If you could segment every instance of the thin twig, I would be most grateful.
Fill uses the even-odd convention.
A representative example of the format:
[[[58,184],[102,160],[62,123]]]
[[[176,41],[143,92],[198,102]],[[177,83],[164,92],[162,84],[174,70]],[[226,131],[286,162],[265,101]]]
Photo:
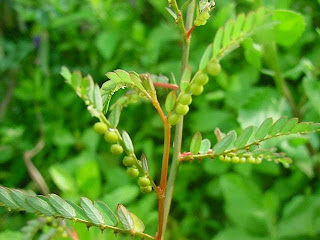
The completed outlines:
[[[177,91],[179,88],[180,87],[174,84],[164,83],[159,82],[155,82],[152,84],[156,87],[171,89],[175,91]]]

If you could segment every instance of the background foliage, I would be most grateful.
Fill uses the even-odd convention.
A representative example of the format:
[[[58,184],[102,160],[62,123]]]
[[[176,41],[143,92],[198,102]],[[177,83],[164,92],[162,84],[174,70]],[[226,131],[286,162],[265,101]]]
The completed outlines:
[[[142,195],[134,182],[128,178],[119,158],[110,155],[102,138],[95,134],[91,127],[94,122],[82,103],[58,74],[62,65],[91,74],[100,85],[106,80],[104,74],[117,68],[164,75],[170,78],[172,73],[179,78],[181,51],[178,30],[174,25],[172,18],[165,10],[167,1],[151,0],[93,0],[79,1],[47,0],[2,0],[0,4],[0,100],[0,184],[9,187],[32,189],[38,191],[35,184],[31,181],[23,161],[23,153],[33,148],[42,136],[46,147],[32,159],[45,178],[51,191],[71,200],[77,200],[82,196],[105,201],[115,209],[118,203],[124,204],[145,222],[147,233],[156,232],[156,197],[152,194]],[[257,240],[296,240],[300,239],[315,240],[320,238],[320,173],[319,134],[287,138],[278,147],[294,159],[294,163],[290,169],[269,162],[258,165],[231,165],[207,159],[200,163],[182,164],[176,185],[171,216],[169,220],[168,239]],[[213,130],[217,127],[226,132],[232,129],[240,129],[252,124],[260,124],[266,117],[293,116],[293,110],[277,87],[270,71],[264,61],[265,54],[260,45],[246,42],[242,48],[222,60],[223,72],[218,78],[211,80],[204,94],[194,99],[191,112],[185,119],[184,146],[186,151],[194,132],[201,131],[206,138],[214,139]],[[216,8],[208,24],[195,30],[191,50],[191,67],[196,70],[203,51],[212,40],[217,29],[237,13],[253,10],[262,5],[272,9],[289,9],[302,13],[306,26],[300,26],[291,18],[286,26],[293,25],[303,33],[293,45],[288,45],[293,36],[278,34],[280,68],[287,81],[297,106],[301,121],[319,122],[320,81],[314,77],[310,83],[303,79],[310,70],[319,71],[320,55],[319,28],[320,6],[318,1],[234,0],[216,0]],[[162,130],[161,123],[151,106],[144,103],[129,106],[124,110],[119,128],[129,132],[135,144],[136,152],[144,152],[149,160],[151,174],[158,180],[161,158]],[[32,216],[27,214],[11,213],[0,207],[0,239],[22,239],[21,229]],[[80,239],[114,239],[113,233],[107,231],[103,235],[96,229],[86,230],[85,226],[75,225]],[[164,100],[167,92],[161,89],[158,96]]]

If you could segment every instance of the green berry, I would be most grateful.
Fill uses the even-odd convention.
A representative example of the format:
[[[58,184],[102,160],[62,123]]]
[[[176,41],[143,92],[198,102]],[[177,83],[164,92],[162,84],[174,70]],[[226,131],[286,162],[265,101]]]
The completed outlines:
[[[246,158],[245,157],[241,157],[240,159],[240,163],[245,163],[246,162]]]
[[[254,157],[250,156],[248,159],[248,163],[251,163],[252,164],[256,162],[256,159]]]
[[[219,160],[221,161],[225,161],[225,159],[224,155],[219,155]]]
[[[209,79],[208,75],[204,73],[201,73],[197,74],[194,80],[195,83],[199,85],[206,85],[208,83]]]
[[[123,159],[123,163],[126,167],[130,167],[134,165],[135,161],[135,159],[133,157],[129,156],[125,156]]]
[[[117,143],[118,139],[118,134],[112,129],[111,131],[110,129],[105,133],[104,138],[108,143]]]
[[[203,89],[204,89],[202,85],[199,85],[194,83],[192,84],[191,85],[190,90],[192,94],[196,96],[200,95],[203,91]]]
[[[138,182],[139,186],[144,187],[146,187],[150,185],[150,180],[146,177],[140,177],[138,180]]]
[[[203,18],[206,19],[206,20],[210,18],[210,15],[208,11],[204,12],[201,14],[202,19]]]
[[[189,94],[185,93],[183,94],[179,97],[178,102],[184,105],[190,105],[192,101],[192,96]]]
[[[53,218],[51,217],[46,217],[46,219],[45,219],[47,224],[51,224],[53,220]]]
[[[121,145],[117,144],[113,144],[112,146],[111,144],[110,150],[112,154],[117,155],[121,155],[123,152],[123,147]]]
[[[101,122],[98,122],[94,124],[93,128],[96,133],[101,135],[105,133],[108,129],[107,125]]]
[[[186,115],[189,111],[189,106],[187,105],[185,105],[178,103],[175,110],[177,114],[182,115]]]
[[[260,157],[259,156],[256,160],[256,161],[257,164],[261,164],[262,162],[262,158]]]
[[[62,234],[62,238],[68,238],[68,234],[65,230]]]
[[[152,187],[151,186],[148,186],[144,187],[140,187],[141,192],[146,193],[148,193],[152,191]]]
[[[233,156],[231,160],[232,160],[233,163],[239,163],[240,162],[240,158],[237,156]]]
[[[180,119],[180,116],[175,113],[170,113],[169,118],[168,116],[168,121],[171,125],[175,125],[179,123]]]
[[[63,233],[64,232],[64,228],[61,226],[60,225],[57,229],[58,232]]]
[[[226,162],[230,162],[231,161],[231,157],[227,156],[226,155],[225,160]]]
[[[139,174],[139,170],[137,168],[133,167],[129,167],[127,170],[127,172],[128,176],[132,178],[136,178]]]
[[[213,76],[215,76],[219,75],[219,74],[221,71],[221,65],[219,64],[220,63],[214,60],[211,60],[208,64],[207,69],[208,73]]]

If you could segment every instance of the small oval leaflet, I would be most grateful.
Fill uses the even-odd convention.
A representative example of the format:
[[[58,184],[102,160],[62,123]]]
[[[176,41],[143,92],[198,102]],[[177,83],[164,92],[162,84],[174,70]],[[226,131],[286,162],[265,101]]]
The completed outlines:
[[[240,134],[235,142],[235,147],[240,148],[241,148],[245,147],[253,133],[254,127],[252,126],[250,126],[248,127],[242,131],[242,133]]]
[[[134,152],[134,149],[132,141],[129,135],[126,131],[123,130],[122,132],[122,136],[124,143],[125,146],[128,151],[133,152]]]
[[[118,222],[116,217],[112,211],[104,202],[100,201],[95,201],[95,206],[102,214],[104,218],[105,222],[105,224],[112,226],[117,226]]]
[[[133,230],[134,228],[134,222],[130,214],[130,213],[123,205],[119,204],[117,207],[117,211],[119,218],[119,219],[123,226],[126,230]]]
[[[199,153],[201,154],[205,154],[209,152],[211,145],[211,143],[209,139],[204,139],[201,141],[201,145]]]
[[[230,133],[219,142],[213,147],[213,150],[216,155],[220,155],[222,153],[230,146],[236,137],[235,133],[236,132],[232,131]]]
[[[18,203],[26,212],[35,213],[35,210],[31,207],[28,205],[26,201],[27,195],[22,192],[22,191],[15,189],[10,189],[12,198]]]
[[[64,217],[68,219],[73,219],[75,216],[76,218],[76,213],[73,207],[63,199],[57,195],[55,194],[49,194],[49,201],[54,208],[59,213]]]
[[[202,136],[200,132],[196,132],[198,133],[195,133],[191,141],[190,148],[190,152],[193,154],[198,154],[200,150],[202,138]]]
[[[82,197],[80,201],[80,204],[88,218],[95,224],[99,225],[103,225],[104,223],[104,219],[102,215],[96,208],[93,204],[91,200],[87,198],[83,197]]]
[[[46,201],[42,199],[38,196],[39,197],[32,196],[30,196],[26,198],[26,202],[33,208],[37,211],[38,211],[43,214],[47,216],[52,216],[57,214],[53,207],[50,206]]]
[[[0,202],[1,202],[7,206],[12,209],[18,209],[19,207],[16,203],[12,198],[8,191],[4,187],[0,186]]]
[[[255,135],[255,137],[257,140],[261,140],[267,136],[271,129],[272,128],[273,120],[272,118],[267,118],[260,126],[257,131]]]

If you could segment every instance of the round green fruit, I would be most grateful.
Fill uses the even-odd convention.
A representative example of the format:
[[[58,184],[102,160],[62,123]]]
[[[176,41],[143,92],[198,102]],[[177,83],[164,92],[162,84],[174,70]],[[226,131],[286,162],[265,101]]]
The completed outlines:
[[[203,85],[202,86],[207,84],[209,80],[209,78],[207,74],[203,73],[198,73],[200,74],[197,74],[194,80],[195,83],[199,85]]]
[[[110,129],[105,133],[104,138],[108,143],[117,143],[118,139],[118,135],[114,130],[110,130]]]
[[[129,156],[125,156],[123,159],[123,163],[126,167],[130,167],[134,165],[135,161],[133,157]]]
[[[219,75],[221,71],[221,67],[220,63],[214,60],[211,60],[208,64],[207,69],[208,73],[213,76],[215,76]]]
[[[180,115],[186,115],[189,111],[189,106],[187,105],[185,105],[178,103],[175,109],[176,113]]]
[[[139,170],[137,168],[133,167],[129,167],[127,170],[127,172],[128,176],[132,178],[136,178],[139,174]]]
[[[219,160],[221,161],[225,161],[225,159],[224,155],[219,155]]]
[[[180,119],[180,116],[175,113],[170,113],[169,118],[168,116],[168,121],[171,125],[175,125],[179,123]]]
[[[256,159],[253,157],[251,156],[247,159],[248,163],[252,163],[250,164],[256,163]]]
[[[117,144],[113,144],[112,146],[111,144],[110,150],[112,154],[117,155],[121,155],[123,152],[123,147],[121,145]]]
[[[144,193],[150,193],[152,191],[152,187],[151,186],[148,186],[144,187],[140,187],[141,192]]]
[[[98,122],[94,124],[93,128],[96,133],[101,135],[105,133],[108,129],[107,125],[101,122]]]
[[[199,85],[194,83],[192,84],[191,85],[190,90],[192,94],[196,96],[200,95],[203,91],[204,89],[202,85]]]
[[[150,180],[146,177],[140,177],[138,180],[138,182],[139,186],[144,187],[146,187],[150,185]]]
[[[239,163],[240,162],[240,158],[237,156],[233,156],[231,160],[233,163]]]
[[[184,105],[190,105],[192,101],[192,97],[191,95],[187,93],[184,93],[179,97],[178,102]]]

